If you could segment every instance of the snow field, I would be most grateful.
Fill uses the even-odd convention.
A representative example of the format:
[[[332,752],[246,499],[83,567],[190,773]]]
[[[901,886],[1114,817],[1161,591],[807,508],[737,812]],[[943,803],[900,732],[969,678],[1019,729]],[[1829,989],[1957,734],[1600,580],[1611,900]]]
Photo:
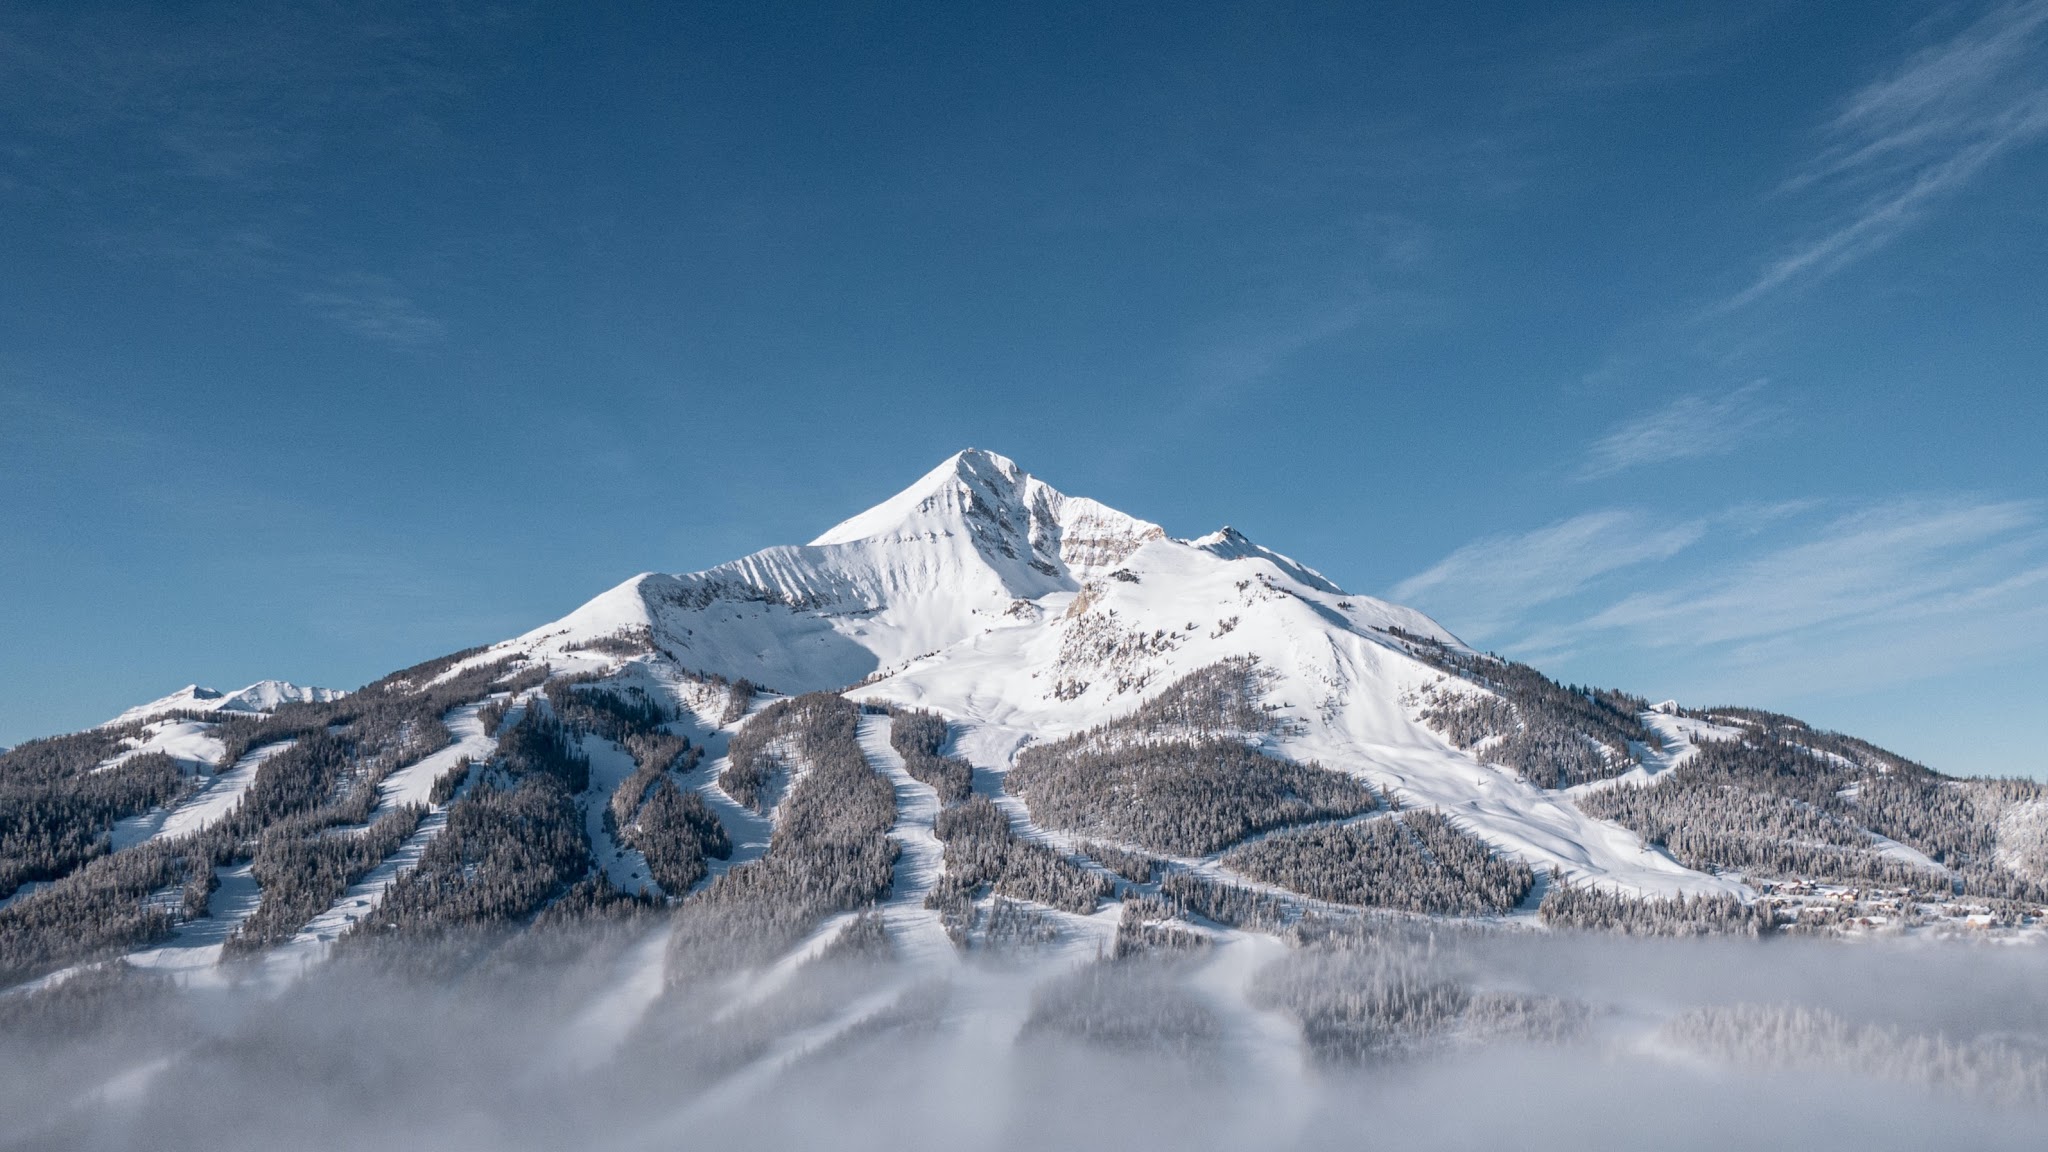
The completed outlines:
[[[178,762],[182,770],[189,772],[206,770],[216,765],[225,753],[223,743],[212,734],[214,725],[199,721],[179,720],[158,722],[147,726],[130,747],[99,765],[94,771],[106,771],[135,757],[149,753],[163,753]]]

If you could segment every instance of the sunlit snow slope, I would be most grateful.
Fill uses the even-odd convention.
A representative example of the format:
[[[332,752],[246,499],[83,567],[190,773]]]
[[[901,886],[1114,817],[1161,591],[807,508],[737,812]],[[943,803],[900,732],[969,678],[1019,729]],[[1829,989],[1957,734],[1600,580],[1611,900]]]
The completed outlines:
[[[1227,529],[1193,540],[1170,539],[1159,526],[1054,489],[993,452],[970,450],[954,456],[895,496],[800,546],[775,547],[697,574],[636,576],[556,622],[479,654],[478,662],[520,653],[567,668],[601,661],[606,643],[639,643],[685,672],[751,682],[779,693],[845,688],[854,699],[934,709],[962,726],[959,747],[982,767],[1001,772],[1024,742],[1057,738],[1127,714],[1185,674],[1229,658],[1250,656],[1272,677],[1267,697],[1280,719],[1264,750],[1359,775],[1413,806],[1442,809],[1463,827],[1532,864],[1650,894],[1729,889],[1732,883],[1686,870],[1617,827],[1584,816],[1564,796],[1531,786],[1454,748],[1419,720],[1418,693],[1445,677],[1409,653],[1408,637],[1466,650],[1456,638],[1418,611],[1341,590],[1321,574]]]

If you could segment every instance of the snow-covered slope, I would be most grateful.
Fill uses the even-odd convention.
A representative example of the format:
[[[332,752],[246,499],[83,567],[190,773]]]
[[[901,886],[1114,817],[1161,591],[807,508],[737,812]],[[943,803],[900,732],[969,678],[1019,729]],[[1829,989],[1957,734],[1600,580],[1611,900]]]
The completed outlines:
[[[1532,864],[1635,891],[1665,894],[1735,887],[1680,867],[1619,828],[1588,818],[1559,795],[1530,786],[1454,748],[1417,718],[1416,694],[1444,675],[1409,653],[1415,637],[1468,651],[1457,638],[1419,611],[1344,591],[1322,574],[1229,528],[1192,540],[1171,539],[1159,526],[1053,488],[997,454],[969,449],[950,458],[905,490],[798,547],[775,547],[699,573],[636,576],[559,620],[472,658],[476,663],[518,654],[568,667],[593,667],[608,640],[636,639],[684,671],[752,682],[780,693],[845,689],[856,699],[934,709],[961,725],[980,765],[1001,772],[1025,742],[1058,738],[1128,714],[1181,676],[1222,660],[1250,656],[1273,678],[1268,697],[1282,716],[1266,751],[1351,772],[1415,805],[1445,810],[1462,826]]]

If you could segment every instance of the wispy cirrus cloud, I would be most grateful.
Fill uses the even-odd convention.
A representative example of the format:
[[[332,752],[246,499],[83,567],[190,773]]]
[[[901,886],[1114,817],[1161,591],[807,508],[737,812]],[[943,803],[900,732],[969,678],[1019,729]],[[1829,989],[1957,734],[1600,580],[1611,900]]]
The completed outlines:
[[[2048,592],[2048,555],[2040,529],[2041,511],[2034,503],[1912,499],[1857,510],[1832,519],[1809,539],[1773,549],[1730,567],[1663,590],[1636,592],[1582,622],[1587,629],[1623,629],[1640,642],[1652,646],[1744,644],[1775,640],[1843,625],[1869,629],[1993,608],[2014,593]]]
[[[1661,525],[1637,511],[1610,509],[1581,514],[1532,531],[1491,536],[1462,546],[1430,568],[1401,582],[1389,593],[1394,600],[1421,605],[1442,616],[1457,631],[1474,638],[1493,637],[1520,623],[1530,610],[1573,595],[1603,575],[1627,567],[1668,559],[1696,543],[1708,529],[1703,521]]]
[[[1885,245],[1921,217],[1934,203],[1966,186],[1995,161],[2048,133],[2048,0],[2000,3],[1953,37],[1915,52],[1889,75],[1853,93],[1822,130],[1823,146],[1811,161],[1785,183],[1785,191],[1831,197],[1840,201],[1817,235],[1771,261],[1751,283],[1723,305],[1738,308],[1797,280],[1828,274]]]
[[[1740,42],[1742,33],[1754,23],[1754,16],[1728,7],[1697,13],[1652,11],[1647,5],[1634,8],[1560,12],[1549,21],[1550,27],[1538,34],[1534,79],[1541,88],[1575,92],[1622,89],[1644,84],[1661,83],[1700,74]]]
[[[389,278],[372,275],[358,275],[335,280],[327,289],[302,295],[303,302],[321,317],[366,339],[401,347],[415,347],[438,341],[446,331],[443,322],[420,307]]]
[[[1913,683],[1968,667],[2017,658],[2048,647],[2048,510],[2035,501],[1910,497],[1828,512],[1813,502],[1734,508],[1709,518],[1653,531],[1647,514],[1613,511],[1589,513],[1525,534],[1490,537],[1464,547],[1391,593],[1437,615],[1453,631],[1488,640],[1537,663],[1635,664],[1647,657],[1696,685],[1721,685],[1741,698],[1857,691]]]
[[[1691,394],[1620,423],[1592,444],[1576,475],[1581,481],[1607,477],[1639,466],[1674,460],[1701,458],[1727,454],[1764,432],[1784,414],[1781,407],[1761,400],[1767,381],[1759,380],[1722,395]]]

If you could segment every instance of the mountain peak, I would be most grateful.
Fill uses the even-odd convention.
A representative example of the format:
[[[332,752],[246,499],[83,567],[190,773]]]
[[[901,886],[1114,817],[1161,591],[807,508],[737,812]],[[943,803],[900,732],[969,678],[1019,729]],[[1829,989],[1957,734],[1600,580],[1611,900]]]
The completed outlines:
[[[1233,527],[1227,525],[1217,531],[1188,542],[1193,546],[1225,560],[1261,558],[1273,563],[1292,578],[1309,587],[1335,594],[1342,594],[1341,588],[1319,572],[1288,557],[1261,546]]]
[[[1142,543],[1164,537],[1164,529],[1089,499],[1069,496],[1031,475],[1006,456],[973,447],[954,454],[891,498],[834,526],[811,542],[814,548],[881,540],[911,541],[959,537],[971,538],[984,553],[1023,563],[1049,577],[1065,573],[1080,580],[1113,566]]]
[[[951,456],[892,497],[840,523],[811,541],[811,546],[826,546],[879,537],[900,536],[925,514],[947,508],[960,494],[990,494],[999,504],[1011,502],[1004,497],[1017,495],[1031,478],[1010,459],[982,449],[967,448]]]

